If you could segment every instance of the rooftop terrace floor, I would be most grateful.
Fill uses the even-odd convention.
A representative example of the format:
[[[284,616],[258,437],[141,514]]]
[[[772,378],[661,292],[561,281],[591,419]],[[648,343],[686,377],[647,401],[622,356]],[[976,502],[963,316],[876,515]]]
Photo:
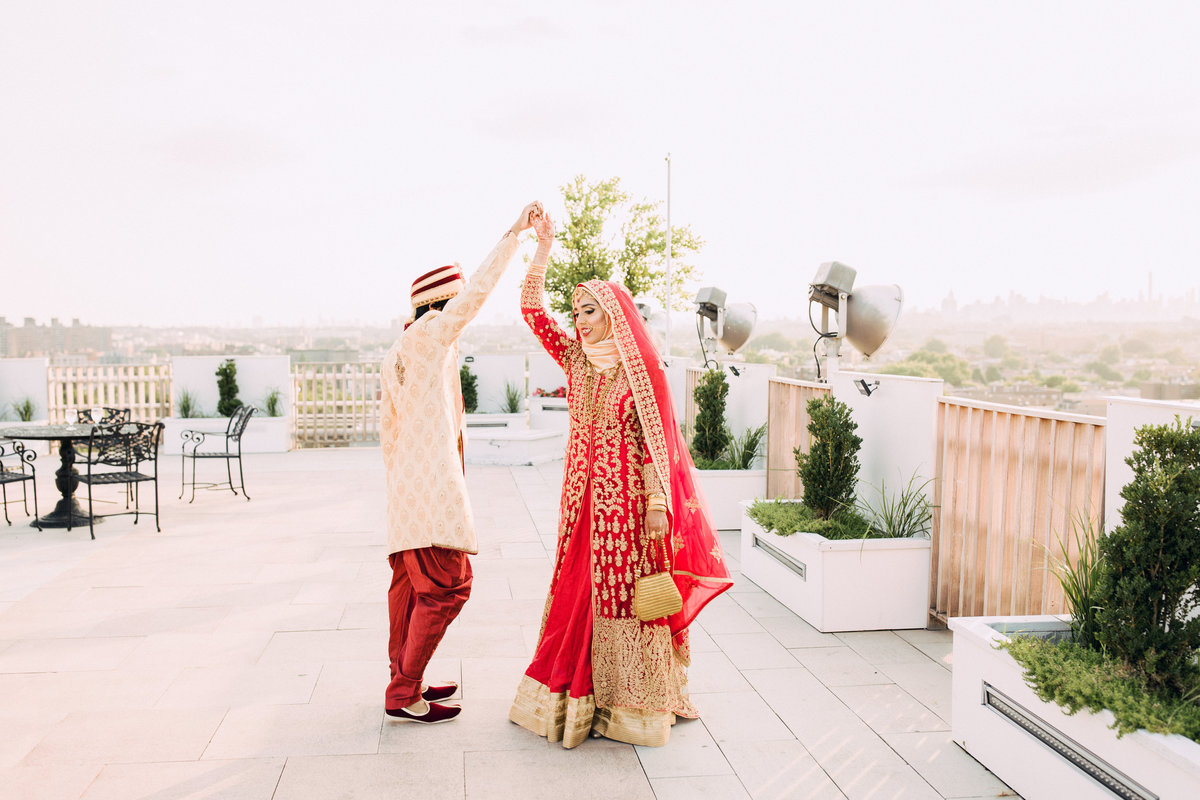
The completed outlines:
[[[508,722],[507,711],[537,637],[552,559],[562,461],[539,467],[468,467],[468,476],[480,537],[473,595],[440,646],[428,676],[461,681],[463,713],[455,722],[429,728],[385,721],[381,699],[388,679],[386,593],[390,573],[385,557],[381,458],[377,448],[305,451],[245,457],[251,503],[225,492],[199,492],[193,505],[175,499],[179,461],[164,458],[162,534],[146,518],[115,517],[98,526],[94,543],[85,530],[36,532],[12,505],[13,525],[0,531],[0,798],[154,798],[521,798],[894,798],[902,800],[1012,796],[1010,789],[950,741],[951,632],[913,631],[821,634],[735,572],[736,586],[709,605],[692,630],[691,694],[702,718],[677,723],[666,748],[642,748],[596,738],[568,751]],[[53,488],[49,468],[38,478],[44,513]],[[736,569],[737,533],[722,534],[730,565]]]

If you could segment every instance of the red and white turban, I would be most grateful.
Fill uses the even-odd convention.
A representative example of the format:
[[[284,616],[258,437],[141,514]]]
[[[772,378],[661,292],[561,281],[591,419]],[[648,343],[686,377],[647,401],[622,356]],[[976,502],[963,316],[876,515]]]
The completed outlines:
[[[412,285],[411,298],[414,311],[421,306],[442,300],[453,298],[465,287],[465,281],[461,269],[456,265],[449,265],[438,268],[426,273],[415,280]]]

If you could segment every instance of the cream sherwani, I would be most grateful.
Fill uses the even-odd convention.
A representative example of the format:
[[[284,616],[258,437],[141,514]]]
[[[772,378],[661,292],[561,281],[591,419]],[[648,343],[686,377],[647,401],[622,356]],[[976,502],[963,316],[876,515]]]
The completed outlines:
[[[478,313],[519,246],[518,236],[506,234],[456,297],[452,298],[441,312],[430,311],[410,325],[391,348],[382,362],[381,438],[387,483],[387,528],[389,553],[435,546],[472,553],[479,552],[458,445],[463,426],[457,340],[463,329]]]

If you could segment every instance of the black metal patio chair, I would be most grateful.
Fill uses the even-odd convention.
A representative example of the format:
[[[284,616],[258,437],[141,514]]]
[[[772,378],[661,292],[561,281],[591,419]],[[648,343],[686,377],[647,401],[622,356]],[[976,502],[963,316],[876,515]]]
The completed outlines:
[[[93,408],[83,408],[77,409],[77,424],[96,425],[111,425],[131,421],[131,408],[118,408],[103,406],[100,420],[94,419]]]
[[[0,492],[6,523],[12,524],[7,511],[8,500],[7,495],[7,485],[20,483],[22,494],[22,501],[27,517],[29,514],[29,489],[32,488],[34,525],[42,531],[38,518],[35,472],[34,462],[37,454],[18,441],[0,441]]]
[[[160,531],[157,464],[159,447],[164,426],[161,422],[153,423],[126,422],[113,425],[97,425],[92,428],[85,456],[87,465],[86,474],[79,475],[79,482],[88,486],[89,533],[94,540],[94,517],[101,517],[133,514],[137,523],[141,514],[140,507],[140,483],[152,482],[154,486],[155,518],[156,530]],[[94,514],[93,494],[95,487],[108,485],[133,486],[133,509],[101,515]]]
[[[252,406],[244,405],[237,409],[231,417],[224,433],[205,432],[196,430],[182,430],[181,466],[182,470],[180,500],[185,495],[188,484],[187,477],[187,462],[191,460],[192,466],[190,503],[194,501],[196,488],[211,489],[228,487],[234,494],[239,494],[232,482],[232,462],[236,460],[239,471],[239,487],[247,502],[251,499],[245,489],[242,461],[242,437],[256,408]],[[212,459],[224,460],[227,468],[227,481],[196,483],[196,461]],[[219,437],[224,443],[224,449],[202,450],[202,446],[209,437]]]

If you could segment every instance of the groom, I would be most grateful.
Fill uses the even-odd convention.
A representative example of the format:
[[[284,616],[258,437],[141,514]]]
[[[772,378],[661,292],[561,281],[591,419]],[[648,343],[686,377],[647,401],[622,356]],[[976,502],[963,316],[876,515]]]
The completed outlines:
[[[388,648],[391,678],[385,694],[385,714],[389,719],[430,724],[452,720],[461,712],[461,706],[441,703],[458,692],[457,684],[426,685],[424,671],[448,626],[455,619],[470,594],[472,575],[468,554],[478,553],[472,513],[466,490],[462,447],[463,405],[459,380],[457,340],[467,324],[476,316],[518,248],[518,235],[543,214],[540,203],[528,204],[468,283],[457,266],[442,267],[422,275],[412,284],[413,317],[382,361],[381,441],[386,471],[388,553],[393,575],[388,597],[390,632]]]

